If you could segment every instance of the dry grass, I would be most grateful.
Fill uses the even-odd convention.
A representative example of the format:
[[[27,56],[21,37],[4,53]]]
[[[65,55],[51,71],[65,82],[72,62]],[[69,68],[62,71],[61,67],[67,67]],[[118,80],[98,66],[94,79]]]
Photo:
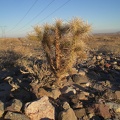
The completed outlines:
[[[98,52],[107,53],[111,53],[112,52],[114,54],[118,54],[116,55],[120,54],[120,34],[94,34],[90,41],[88,41],[86,42],[89,47],[93,50],[94,49],[98,51]]]
[[[25,57],[29,57],[28,58],[31,56],[40,57],[40,58],[44,55],[40,54],[40,46],[37,41],[28,41],[27,39],[23,38],[22,39],[18,38],[10,38],[2,39],[1,37],[0,42],[0,68],[13,67],[17,66],[18,65],[18,61],[19,61]]]

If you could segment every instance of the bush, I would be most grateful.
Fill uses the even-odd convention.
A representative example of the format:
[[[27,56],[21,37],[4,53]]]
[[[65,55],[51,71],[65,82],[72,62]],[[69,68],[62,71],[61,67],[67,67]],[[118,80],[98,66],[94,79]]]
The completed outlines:
[[[75,18],[73,19],[67,23],[63,23],[63,21],[59,19],[57,20],[56,20],[55,24],[46,24],[40,27],[41,26],[38,26],[34,27],[34,34],[29,34],[28,37],[29,38],[31,39],[34,38],[34,40],[40,40],[43,47],[43,49],[46,55],[47,60],[51,67],[51,69],[54,73],[56,77],[56,81],[59,83],[60,80],[71,72],[72,68],[76,62],[76,60],[77,60],[85,56],[84,49],[85,49],[85,45],[83,41],[87,38],[89,38],[89,36],[88,34],[90,30],[90,25],[87,24],[78,18]]]

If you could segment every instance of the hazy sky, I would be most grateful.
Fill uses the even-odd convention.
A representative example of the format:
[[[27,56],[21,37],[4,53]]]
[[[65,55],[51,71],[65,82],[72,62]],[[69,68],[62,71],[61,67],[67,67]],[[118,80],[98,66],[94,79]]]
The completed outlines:
[[[88,21],[88,23],[92,25],[92,31],[95,32],[113,32],[120,31],[120,0],[0,0],[0,37],[3,36],[19,37],[28,34],[26,33],[30,31],[33,29],[32,27],[38,24],[42,24],[47,22],[50,23],[54,22],[55,18],[60,18],[66,21],[70,20],[73,17],[79,17],[83,19],[84,21]]]

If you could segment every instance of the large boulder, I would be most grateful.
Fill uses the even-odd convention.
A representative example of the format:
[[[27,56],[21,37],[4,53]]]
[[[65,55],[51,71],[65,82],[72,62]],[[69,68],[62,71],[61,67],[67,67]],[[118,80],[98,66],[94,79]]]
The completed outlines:
[[[46,119],[44,118],[49,119],[55,119],[55,110],[53,106],[49,101],[49,98],[47,96],[43,96],[41,99],[31,102],[26,103],[25,108],[25,113],[31,120],[35,120]]]

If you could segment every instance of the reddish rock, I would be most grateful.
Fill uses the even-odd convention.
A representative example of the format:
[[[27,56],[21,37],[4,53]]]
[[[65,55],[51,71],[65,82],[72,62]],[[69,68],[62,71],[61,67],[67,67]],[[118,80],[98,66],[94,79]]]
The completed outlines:
[[[111,118],[111,115],[109,111],[109,107],[107,105],[103,104],[96,104],[95,107],[95,111],[99,116],[100,114],[103,118],[108,119],[106,118]]]
[[[111,65],[107,63],[105,65],[106,68],[109,68]]]

